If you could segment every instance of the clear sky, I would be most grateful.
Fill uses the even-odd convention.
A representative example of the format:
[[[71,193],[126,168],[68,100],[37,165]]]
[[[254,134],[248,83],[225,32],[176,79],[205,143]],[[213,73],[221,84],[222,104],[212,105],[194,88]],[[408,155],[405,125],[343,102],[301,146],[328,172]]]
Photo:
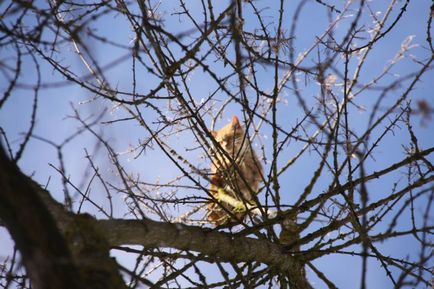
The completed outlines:
[[[105,111],[102,121],[118,119],[126,115],[121,109],[105,100],[93,100],[94,95],[76,85],[67,84],[39,90],[34,135],[48,139],[58,144],[76,132],[81,126],[73,117],[75,108],[84,118],[94,118]],[[169,180],[181,174],[159,150],[150,150],[136,158],[136,153],[127,152],[146,136],[138,123],[125,122],[112,125],[98,124],[95,128],[122,155],[121,159],[127,171],[140,177],[142,181]],[[426,47],[426,21],[431,1],[411,1],[402,19],[388,36],[380,41],[370,56],[364,68],[362,79],[369,80],[380,73],[399,50],[403,41],[412,35],[412,44],[419,44],[406,53],[420,59],[428,57],[429,51]],[[36,76],[35,66],[28,57],[24,60],[25,68],[20,81],[22,87],[15,90],[0,112],[0,124],[7,136],[13,149],[17,150],[29,125],[34,93],[24,85],[34,85]],[[61,178],[54,168],[59,166],[57,150],[39,139],[31,139],[19,164],[24,173],[33,175],[34,179],[42,184],[48,184],[48,189],[58,200],[63,201],[63,191]],[[294,46],[295,56],[307,50],[324,31],[328,24],[326,9],[314,1],[308,1],[301,13]],[[95,150],[95,138],[86,131],[66,145],[62,151],[67,172],[73,182],[80,184],[88,177],[85,148],[91,155]],[[341,288],[353,288],[355,280],[358,287],[361,269],[360,260],[351,256],[333,255],[318,260],[315,264]],[[298,197],[293,193],[303,191],[318,163],[318,156],[314,152],[304,155],[281,179],[282,190],[289,192],[281,198],[287,204],[292,204]],[[408,144],[408,135],[405,129],[397,127],[393,133],[387,135],[375,155],[375,159],[368,159],[367,170],[373,171],[402,159],[404,155],[403,145]],[[134,35],[123,17],[110,14],[98,20],[95,28],[98,34],[126,46],[131,46]],[[162,1],[158,10],[166,28],[174,34],[187,31],[193,27],[192,23],[173,13],[179,9],[178,1]],[[132,81],[131,60],[127,58],[103,71],[110,85],[120,90],[131,91]],[[351,124],[356,132],[366,129],[370,109],[378,96],[373,90],[357,96],[357,102],[367,108],[367,112],[352,107]],[[189,88],[197,102],[215,91],[217,84],[198,68],[189,78]],[[286,101],[279,105],[279,123],[292,127],[301,116],[301,111],[289,88],[281,94]],[[90,40],[88,44],[92,54],[102,67],[124,56],[128,51]],[[412,93],[412,102],[425,98],[433,108],[434,72],[428,71]],[[70,44],[63,44],[60,60],[78,74],[88,74],[86,69]],[[420,146],[425,149],[434,145],[434,133],[432,121],[422,125],[420,118],[416,118],[414,129],[418,136]],[[401,241],[378,245],[384,255],[397,255],[401,257],[416,253],[404,237]],[[377,261],[371,260],[368,288],[387,288],[391,285]],[[43,83],[64,83],[65,79],[44,61],[38,59]],[[396,175],[389,179],[385,178],[368,184],[372,193],[383,194],[391,190]],[[137,91],[144,94],[158,82],[143,70],[137,77]],[[393,81],[393,73],[405,74],[420,68],[408,58],[398,64],[384,82]],[[101,148],[97,148],[96,161],[103,170],[104,177],[117,177],[111,170],[106,155]],[[278,12],[277,1],[257,1],[262,3],[271,25],[276,25]],[[292,24],[294,10],[298,1],[285,1],[284,29],[288,32]],[[263,68],[259,73],[261,88],[269,92],[273,86],[272,69]],[[179,134],[170,138],[182,149],[193,147],[191,134]],[[300,75],[303,93],[313,102],[313,95],[318,92],[318,85],[313,81],[305,83]],[[282,156],[282,163],[293,156],[304,144],[292,141]],[[252,12],[245,9],[245,28],[252,31],[258,24]],[[200,1],[185,1],[193,15],[199,18],[202,12]],[[240,108],[233,104],[227,111],[217,127],[224,125],[234,113],[240,115]],[[381,11],[379,18],[390,1],[369,1],[374,13]],[[261,139],[267,147],[271,147],[271,129],[265,126],[261,131]],[[127,211],[119,195],[115,208],[115,217],[124,217]],[[348,16],[348,20],[343,21],[337,26],[336,37],[345,32],[353,16]],[[210,58],[210,62],[222,76],[231,69],[220,63],[213,63]],[[105,194],[97,192],[99,186],[95,184],[93,197],[107,205]],[[0,57],[3,61],[15,52],[10,48],[1,48]],[[318,51],[314,50],[303,64],[307,66],[315,62]],[[318,194],[330,180],[326,172],[318,186]],[[134,264],[135,256],[117,256],[125,264]],[[11,244],[3,229],[0,229],[0,244]],[[9,82],[1,74],[0,79],[0,90],[4,91]],[[155,117],[149,110],[143,109],[146,121],[153,121]],[[215,1],[216,11],[225,7],[229,1]],[[195,162],[201,161],[194,151],[185,153]],[[93,207],[85,206],[86,210],[102,217]],[[315,280],[314,288],[324,288],[321,282]],[[384,102],[386,107],[394,98]],[[206,118],[207,124],[211,125],[210,118]],[[366,18],[366,25],[370,25],[370,20]],[[4,256],[5,250],[1,249],[0,254]],[[336,0],[338,7],[343,3]],[[342,61],[335,66],[342,67]],[[221,95],[221,101],[227,96]],[[394,15],[400,12],[395,10]]]

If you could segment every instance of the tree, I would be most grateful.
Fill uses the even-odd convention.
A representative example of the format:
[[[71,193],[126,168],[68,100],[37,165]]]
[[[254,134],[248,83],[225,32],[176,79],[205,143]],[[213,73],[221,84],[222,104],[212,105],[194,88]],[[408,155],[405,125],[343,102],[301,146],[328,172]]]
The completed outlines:
[[[98,288],[314,288],[361,287],[429,288],[432,284],[432,230],[433,176],[432,101],[428,96],[432,85],[434,51],[432,41],[432,14],[428,3],[349,1],[61,1],[5,1],[0,4],[2,95],[0,102],[2,147],[0,166],[0,219],[15,244],[3,254],[0,282],[3,288]],[[211,132],[223,126],[235,114],[246,131],[243,141],[256,151],[264,169],[260,188],[249,203],[232,188],[219,188],[218,195],[210,191],[210,166],[218,154],[231,159],[235,170],[239,170],[237,159],[226,154]],[[207,221],[207,204],[221,207],[227,214],[246,213],[245,219],[217,226]]]

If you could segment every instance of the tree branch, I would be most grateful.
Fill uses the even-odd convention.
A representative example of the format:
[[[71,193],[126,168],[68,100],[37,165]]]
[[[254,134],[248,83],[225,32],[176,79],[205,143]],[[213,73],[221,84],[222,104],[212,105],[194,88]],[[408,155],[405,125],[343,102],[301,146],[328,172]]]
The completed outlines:
[[[148,248],[161,247],[169,247],[181,250],[192,250],[210,256],[214,256],[216,260],[231,262],[246,262],[255,261],[260,262],[277,267],[282,271],[291,270],[298,265],[296,260],[292,257],[285,254],[283,246],[277,245],[264,240],[260,240],[241,236],[235,236],[229,233],[219,232],[208,229],[176,223],[171,223],[159,222],[147,219],[143,220],[131,220],[113,219],[111,220],[98,220],[98,228],[103,231],[111,246],[117,246],[125,244],[130,244],[141,245]]]
[[[58,230],[54,220],[38,195],[34,193],[31,185],[23,176],[15,164],[8,160],[1,146],[0,153],[0,217],[4,222],[22,255],[24,264],[32,281],[32,286],[37,289],[40,288],[91,288],[86,286],[81,275],[74,263],[66,242]]]
[[[22,255],[24,264],[32,282],[32,287],[37,289],[78,288],[126,288],[114,260],[109,256],[109,247],[103,235],[99,234],[95,227],[94,219],[87,215],[74,215],[69,213],[59,204],[43,189],[28,177],[21,173],[17,166],[7,158],[3,149],[0,145],[0,217],[4,222]]]

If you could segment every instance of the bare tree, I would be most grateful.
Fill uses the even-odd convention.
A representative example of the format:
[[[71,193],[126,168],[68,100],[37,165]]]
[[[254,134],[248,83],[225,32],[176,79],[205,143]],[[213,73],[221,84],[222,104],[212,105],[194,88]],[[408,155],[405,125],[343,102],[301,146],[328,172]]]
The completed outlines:
[[[0,3],[1,134],[2,150],[0,165],[0,215],[4,242],[8,231],[15,246],[1,252],[0,281],[2,288],[334,288],[351,285],[363,288],[428,288],[432,286],[432,207],[434,195],[432,108],[433,47],[431,26],[434,11],[427,1],[259,1],[154,1],[150,0],[42,1],[17,0]],[[243,132],[237,153],[229,151],[214,131],[226,125],[232,117]],[[258,190],[251,184],[243,164],[245,151],[254,151],[257,171],[261,176]],[[210,222],[210,209],[228,216],[223,222]],[[240,182],[249,193],[242,193]]]

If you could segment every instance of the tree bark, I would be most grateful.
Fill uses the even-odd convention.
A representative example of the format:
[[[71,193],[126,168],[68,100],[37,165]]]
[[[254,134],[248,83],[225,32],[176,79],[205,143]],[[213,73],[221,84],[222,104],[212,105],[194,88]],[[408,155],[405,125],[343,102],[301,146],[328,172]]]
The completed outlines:
[[[24,265],[32,282],[32,286],[37,289],[42,288],[52,289],[65,288],[91,288],[84,283],[80,273],[73,261],[72,256],[65,240],[59,231],[53,218],[38,195],[34,192],[30,183],[21,174],[16,165],[7,159],[3,149],[0,149],[0,217],[4,222],[22,255]]]
[[[0,177],[0,217],[5,223],[23,256],[24,263],[35,288],[126,288],[120,276],[115,262],[109,255],[110,247],[129,244],[142,245],[147,248],[169,247],[181,250],[194,251],[204,254],[208,259],[226,262],[261,262],[270,266],[276,271],[289,276],[295,288],[308,288],[304,274],[300,274],[303,264],[289,254],[283,246],[264,240],[260,240],[242,236],[234,236],[228,233],[214,231],[210,229],[176,223],[157,222],[149,219],[137,220],[114,219],[108,220],[98,220],[86,214],[77,215],[67,212],[64,207],[51,198],[49,193],[19,171],[15,164],[8,160],[2,150],[0,165],[2,173]]]
[[[109,247],[103,236],[99,234],[95,227],[95,219],[86,215],[71,215],[59,204],[54,201],[48,193],[26,176],[21,173],[16,165],[7,158],[2,147],[0,153],[0,216],[10,233],[22,257],[26,270],[35,289],[84,288],[126,288],[117,268],[115,261],[109,256]]]

